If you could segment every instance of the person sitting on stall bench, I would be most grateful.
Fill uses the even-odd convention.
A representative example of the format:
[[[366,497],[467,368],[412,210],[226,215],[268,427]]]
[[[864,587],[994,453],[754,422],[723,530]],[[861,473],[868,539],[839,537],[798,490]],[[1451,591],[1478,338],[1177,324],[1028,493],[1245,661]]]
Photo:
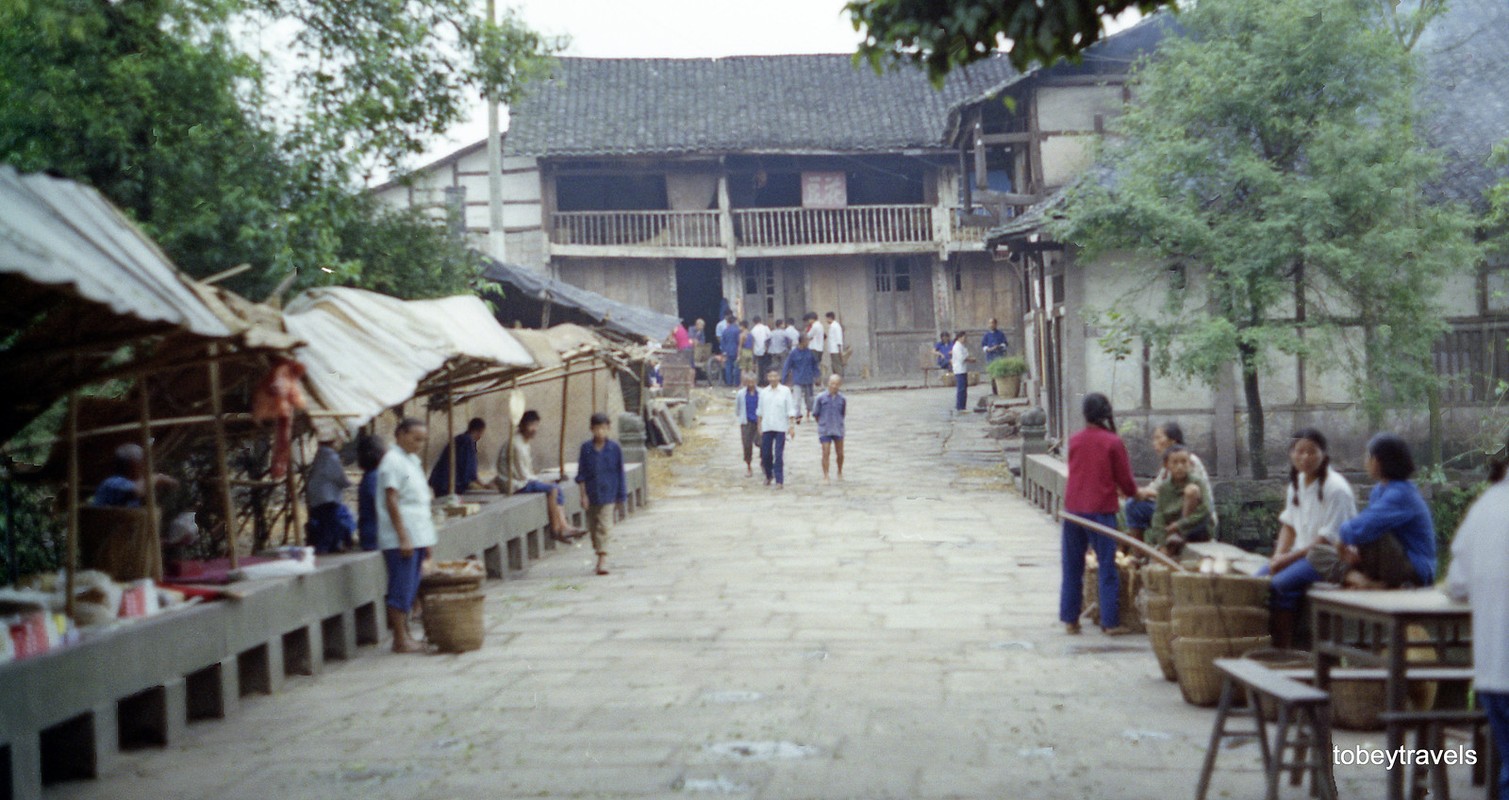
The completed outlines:
[[[309,517],[306,527],[306,542],[319,554],[340,552],[348,548],[354,527],[350,512],[342,502],[343,493],[350,483],[333,438],[327,435],[320,440],[306,479],[306,501]]]
[[[456,436],[453,442],[443,449],[429,476],[429,483],[434,494],[439,498],[453,493],[459,495],[472,488],[485,489],[479,478],[478,453],[478,443],[485,433],[486,423],[482,418],[474,418],[469,421],[466,431]],[[454,446],[455,452],[456,480],[454,486],[451,485],[450,474],[451,450]]]
[[[120,446],[114,452],[114,470],[112,475],[99,484],[91,499],[91,505],[98,507],[133,508],[142,507],[147,489],[147,482],[145,478],[145,451],[140,444],[128,443]],[[172,489],[179,485],[178,481],[166,475],[160,473],[155,476],[152,483],[157,490]]]
[[[499,487],[508,494],[531,493],[542,493],[546,495],[548,514],[552,538],[561,543],[570,543],[587,532],[569,526],[564,509],[564,492],[558,484],[543,481],[534,473],[532,452],[530,443],[538,433],[541,418],[538,412],[532,409],[526,411],[521,418],[510,448],[501,448],[497,466]]]

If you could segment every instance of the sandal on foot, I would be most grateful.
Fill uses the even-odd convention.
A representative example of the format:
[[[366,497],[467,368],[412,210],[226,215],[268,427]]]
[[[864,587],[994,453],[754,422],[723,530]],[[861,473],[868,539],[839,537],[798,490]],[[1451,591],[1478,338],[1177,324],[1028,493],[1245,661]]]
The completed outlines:
[[[1123,625],[1119,625],[1111,628],[1105,628],[1101,631],[1108,636],[1120,636],[1130,634],[1134,632],[1131,628]]]
[[[1068,635],[1080,635],[1082,632],[1081,626],[1077,623],[1065,623],[1065,633]]]
[[[605,576],[610,574],[608,570],[602,567],[598,567],[595,574],[599,576]]]

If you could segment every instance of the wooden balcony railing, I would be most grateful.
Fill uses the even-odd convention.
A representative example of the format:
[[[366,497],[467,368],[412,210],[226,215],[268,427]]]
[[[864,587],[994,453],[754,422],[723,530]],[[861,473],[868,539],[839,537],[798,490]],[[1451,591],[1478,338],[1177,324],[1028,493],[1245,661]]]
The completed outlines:
[[[855,206],[833,209],[786,208],[737,209],[732,211],[735,235],[740,245],[758,247],[817,245],[923,243],[933,241],[932,205],[887,205],[883,206]]]
[[[718,247],[722,245],[719,232],[719,211],[626,211],[584,211],[556,212],[552,217],[551,242],[564,245],[672,247]]]
[[[880,205],[825,209],[799,208],[755,208],[733,209],[730,213],[735,247],[766,248],[859,245],[923,244],[934,242],[941,233],[934,229],[936,207],[924,205]],[[730,245],[721,238],[719,211],[615,210],[555,212],[550,223],[552,243],[565,246],[672,248],[722,248]]]

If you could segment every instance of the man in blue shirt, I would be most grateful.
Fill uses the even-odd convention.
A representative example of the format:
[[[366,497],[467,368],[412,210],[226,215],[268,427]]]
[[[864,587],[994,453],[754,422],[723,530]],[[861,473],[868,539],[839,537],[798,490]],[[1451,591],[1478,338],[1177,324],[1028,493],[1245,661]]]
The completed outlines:
[[[590,535],[597,558],[596,575],[609,575],[606,565],[608,539],[616,513],[624,513],[626,498],[626,477],[622,450],[618,444],[610,439],[611,422],[605,413],[594,413],[590,419],[592,439],[582,444],[579,454],[576,480]]]
[[[724,358],[724,381],[727,386],[737,386],[738,368],[737,363],[740,342],[743,332],[734,315],[730,314],[726,320],[726,325],[719,337],[720,351]]]
[[[479,476],[477,443],[484,435],[486,424],[482,418],[472,418],[465,433],[456,436],[453,442],[443,449],[429,476],[429,485],[437,498],[452,494],[461,494],[474,486],[482,488]],[[455,448],[456,479],[453,486],[450,477],[450,457],[451,447]]]
[[[145,475],[145,452],[141,445],[128,443],[117,448],[114,454],[115,465],[113,474],[100,483],[91,499],[91,505],[98,507],[134,508],[142,506],[148,484]],[[178,485],[177,480],[159,473],[152,482],[156,489],[172,489]]]
[[[847,399],[839,392],[843,381],[839,375],[835,374],[829,377],[826,391],[817,396],[811,412],[817,423],[819,439],[821,444],[823,477],[826,483],[829,479],[830,451],[836,451],[838,480],[842,481],[842,473],[844,462],[844,442]]]
[[[811,341],[803,336],[796,348],[786,357],[782,370],[782,382],[794,387],[799,387],[806,412],[810,414],[813,409],[814,386],[820,381],[819,356],[811,347]]]
[[[746,373],[743,378],[743,387],[735,393],[735,415],[740,425],[743,456],[746,466],[746,477],[753,477],[752,464],[754,447],[760,437],[758,411],[759,393],[753,373]]]
[[[1008,346],[1008,341],[1004,332],[999,329],[997,319],[993,318],[990,321],[990,329],[983,335],[981,343],[986,359],[986,364],[1003,357],[1007,354]]]

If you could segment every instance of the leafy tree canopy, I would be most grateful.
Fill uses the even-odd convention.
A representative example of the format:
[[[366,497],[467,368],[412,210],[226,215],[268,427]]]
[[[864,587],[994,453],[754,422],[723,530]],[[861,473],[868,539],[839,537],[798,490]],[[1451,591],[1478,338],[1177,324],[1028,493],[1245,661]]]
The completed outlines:
[[[360,191],[363,180],[378,170],[396,170],[432,137],[462,119],[480,93],[509,102],[561,44],[542,38],[509,14],[496,24],[474,15],[468,0],[0,0],[0,159],[24,171],[47,171],[93,185],[138,221],[185,271],[201,277],[246,262],[255,268],[230,282],[230,287],[257,297],[296,269],[302,283],[370,284],[363,271],[399,251],[414,258],[415,282],[389,262],[380,283],[387,291],[406,296],[464,291],[470,272],[451,271],[466,260],[440,219],[386,215]]]
[[[1071,194],[1059,235],[1083,247],[1087,259],[1114,249],[1131,251],[1189,276],[1188,283],[1150,278],[1151,289],[1166,291],[1166,302],[1154,310],[1127,315],[1129,325],[1155,345],[1155,364],[1160,370],[1215,385],[1223,372],[1238,363],[1248,410],[1248,445],[1253,475],[1265,474],[1262,379],[1275,354],[1305,355],[1325,366],[1351,370],[1356,392],[1377,419],[1385,401],[1421,401],[1437,380],[1429,362],[1431,345],[1445,324],[1437,299],[1442,276],[1476,264],[1471,215],[1459,206],[1430,203],[1423,190],[1439,167],[1415,129],[1413,58],[1402,40],[1372,4],[1358,0],[1203,0],[1181,16],[1188,36],[1168,39],[1133,76],[1134,101],[1102,148],[1100,170]]]

